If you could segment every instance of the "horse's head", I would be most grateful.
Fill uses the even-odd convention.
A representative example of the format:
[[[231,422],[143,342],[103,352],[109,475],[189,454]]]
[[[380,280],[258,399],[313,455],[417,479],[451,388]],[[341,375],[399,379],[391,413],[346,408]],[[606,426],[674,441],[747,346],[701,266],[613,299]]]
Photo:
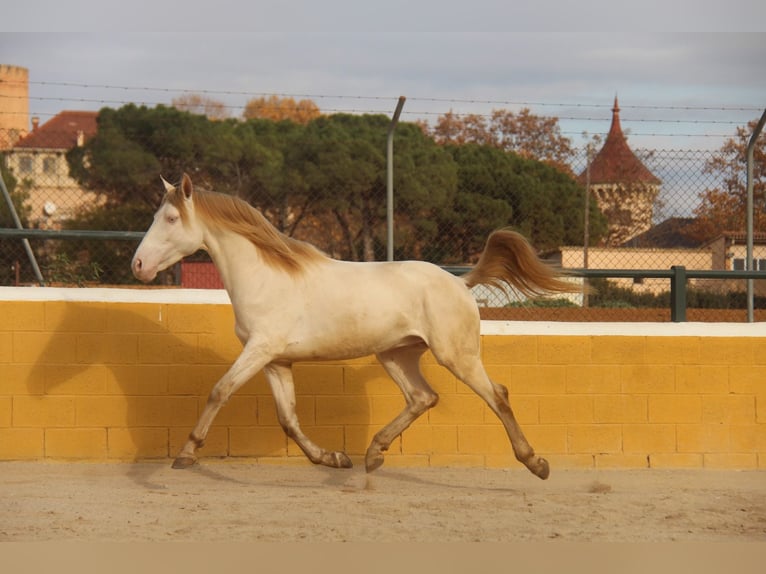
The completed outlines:
[[[193,253],[203,246],[203,229],[195,218],[192,181],[187,174],[183,174],[181,183],[178,188],[163,180],[166,192],[161,204],[154,216],[154,220],[135,253],[131,265],[134,276],[144,282],[152,281],[159,272],[171,266],[184,257]]]

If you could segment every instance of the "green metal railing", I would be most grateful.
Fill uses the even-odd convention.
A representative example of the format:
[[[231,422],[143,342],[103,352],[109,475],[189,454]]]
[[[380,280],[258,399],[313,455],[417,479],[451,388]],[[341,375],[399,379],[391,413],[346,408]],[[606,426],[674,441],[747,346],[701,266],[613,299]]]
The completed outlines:
[[[671,321],[676,322],[685,322],[687,318],[687,280],[694,279],[766,280],[766,271],[738,271],[716,270],[689,270],[682,266],[674,266],[666,270],[626,269],[570,269],[566,270],[574,277],[593,278],[622,278],[645,279],[668,279],[670,284],[671,303],[670,301]],[[455,275],[461,275],[472,269],[467,266],[444,266],[443,268]],[[752,317],[748,316],[748,322],[753,322]]]
[[[671,304],[670,302],[671,322],[685,322],[687,314],[687,280],[695,279],[766,280],[766,271],[690,270],[683,266],[674,266],[666,270],[626,269],[568,269],[572,276],[587,278],[622,278],[645,279],[666,279],[670,281]],[[80,239],[117,240],[140,241],[145,232],[119,231],[65,230],[14,229],[0,228],[0,238],[39,239],[51,240]],[[471,270],[470,266],[441,266],[453,275],[461,275]],[[748,316],[748,321],[753,322],[752,316]],[[43,285],[42,276],[38,281]]]
[[[145,232],[120,231],[78,230],[53,230],[31,229],[18,229],[0,228],[0,238],[11,238],[32,239],[55,240],[88,239],[95,240],[121,240],[140,241],[143,237]]]
[[[650,278],[669,279],[671,299],[670,305],[672,322],[685,322],[687,306],[687,279],[722,279],[741,280],[766,279],[766,271],[737,271],[715,270],[689,270],[682,266],[673,266],[668,270],[605,269],[579,269],[573,270],[574,275],[589,278]],[[752,316],[747,321],[753,322]]]

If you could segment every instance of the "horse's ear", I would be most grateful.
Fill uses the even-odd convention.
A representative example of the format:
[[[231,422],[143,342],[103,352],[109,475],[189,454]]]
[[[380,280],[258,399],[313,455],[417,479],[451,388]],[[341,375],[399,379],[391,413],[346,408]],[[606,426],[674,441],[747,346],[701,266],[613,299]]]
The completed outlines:
[[[193,187],[191,179],[185,172],[182,177],[181,188],[183,194],[186,199],[191,199],[193,192]]]
[[[160,176],[162,181],[165,188],[166,192],[170,193],[174,191],[175,191],[175,187],[166,180],[165,179],[161,174]]]

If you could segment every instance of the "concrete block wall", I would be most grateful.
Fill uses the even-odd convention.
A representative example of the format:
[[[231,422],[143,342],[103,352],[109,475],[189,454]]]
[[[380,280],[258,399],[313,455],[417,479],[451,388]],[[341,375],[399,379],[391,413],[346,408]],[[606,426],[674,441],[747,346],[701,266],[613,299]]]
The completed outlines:
[[[766,330],[760,325],[560,325],[486,322],[483,326],[483,360],[492,379],[509,387],[513,409],[532,445],[556,467],[766,469]],[[66,300],[23,300],[0,289],[0,460],[135,460],[174,457],[195,423],[212,386],[239,353],[240,346],[233,334],[233,312],[226,302],[178,303],[182,292],[165,292],[130,302],[132,290],[91,290],[65,295]],[[373,435],[405,406],[401,393],[372,357],[349,361],[295,364],[297,407],[303,430],[322,447],[344,450],[359,463]],[[518,467],[499,420],[477,396],[426,354],[422,370],[440,396],[440,402],[394,442],[387,456],[387,465]],[[245,385],[221,411],[200,454],[204,457],[228,457],[281,463],[306,461],[297,446],[286,438],[277,421],[273,399],[261,374]]]

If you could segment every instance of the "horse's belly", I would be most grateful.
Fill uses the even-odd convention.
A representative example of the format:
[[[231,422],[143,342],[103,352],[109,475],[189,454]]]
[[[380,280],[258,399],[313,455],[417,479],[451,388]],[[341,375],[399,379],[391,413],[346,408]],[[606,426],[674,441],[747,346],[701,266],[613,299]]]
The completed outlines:
[[[322,360],[342,360],[362,357],[391,349],[418,344],[424,342],[421,337],[414,335],[407,335],[396,338],[388,337],[373,340],[344,338],[332,341],[290,341],[278,358],[291,361]]]
[[[424,339],[422,332],[412,321],[403,316],[398,318],[389,316],[385,318],[368,315],[363,321],[358,315],[347,320],[307,322],[287,339],[283,355],[286,360],[335,360],[361,357],[390,349],[422,343]]]

